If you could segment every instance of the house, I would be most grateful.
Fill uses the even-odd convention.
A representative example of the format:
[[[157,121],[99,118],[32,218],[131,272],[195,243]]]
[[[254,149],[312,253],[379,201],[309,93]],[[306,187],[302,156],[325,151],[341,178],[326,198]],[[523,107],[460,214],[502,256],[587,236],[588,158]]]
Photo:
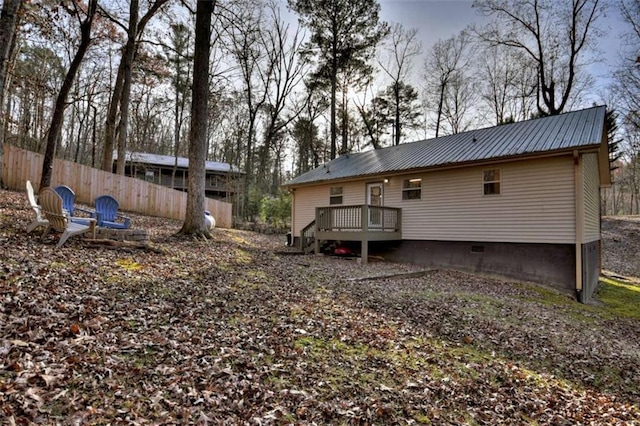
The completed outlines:
[[[600,269],[600,188],[610,185],[610,179],[604,105],[583,110],[358,153],[346,154],[295,178],[284,185],[292,194],[292,233],[295,243],[303,248],[310,246],[318,253],[322,241],[361,241],[361,262],[366,263],[370,244],[386,248],[385,259],[408,262],[433,268],[447,268],[491,274],[541,283],[574,292],[580,301],[587,302],[597,285]]]
[[[125,175],[142,179],[146,181],[186,192],[188,185],[188,172],[189,162],[188,158],[136,152],[125,152]],[[240,178],[243,173],[236,167],[226,163],[206,161],[205,166],[206,177],[205,184],[205,195],[209,198],[230,202],[240,189]],[[114,162],[113,167],[115,172],[118,151],[114,151]],[[175,168],[175,178],[172,176]]]

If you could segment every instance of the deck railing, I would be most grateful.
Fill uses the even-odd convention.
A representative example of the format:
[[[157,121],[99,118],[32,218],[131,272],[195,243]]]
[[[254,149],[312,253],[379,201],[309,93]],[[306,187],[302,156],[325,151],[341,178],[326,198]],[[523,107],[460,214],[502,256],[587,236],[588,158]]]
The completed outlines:
[[[300,251],[307,252],[313,249],[314,241],[315,243],[315,235],[316,221],[314,220],[301,230],[300,235]]]
[[[361,241],[361,262],[366,264],[368,257],[368,241],[389,241],[402,239],[401,219],[402,213],[400,208],[364,205],[354,205],[350,206],[341,206],[319,207],[315,209],[315,219],[300,231],[300,250],[307,252],[313,244],[313,250],[317,255],[320,251],[322,241]]]
[[[401,209],[381,206],[359,205],[353,205],[351,206],[340,206],[320,207],[316,208],[316,222],[318,231],[401,231]]]

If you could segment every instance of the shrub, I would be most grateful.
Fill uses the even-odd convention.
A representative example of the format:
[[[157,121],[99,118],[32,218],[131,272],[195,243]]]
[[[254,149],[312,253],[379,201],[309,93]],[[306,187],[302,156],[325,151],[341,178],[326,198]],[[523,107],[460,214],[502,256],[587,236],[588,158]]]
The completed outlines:
[[[288,192],[280,191],[277,197],[271,196],[264,196],[260,202],[260,217],[262,221],[278,228],[283,228],[287,226],[290,220],[291,208],[291,197]]]

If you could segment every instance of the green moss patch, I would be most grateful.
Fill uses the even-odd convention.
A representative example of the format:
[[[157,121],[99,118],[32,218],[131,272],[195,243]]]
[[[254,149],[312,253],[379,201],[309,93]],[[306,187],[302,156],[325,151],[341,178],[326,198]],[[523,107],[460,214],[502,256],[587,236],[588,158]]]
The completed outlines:
[[[603,308],[611,314],[626,318],[640,320],[640,286],[613,278],[601,277],[599,286],[595,295],[595,298],[604,304]]]

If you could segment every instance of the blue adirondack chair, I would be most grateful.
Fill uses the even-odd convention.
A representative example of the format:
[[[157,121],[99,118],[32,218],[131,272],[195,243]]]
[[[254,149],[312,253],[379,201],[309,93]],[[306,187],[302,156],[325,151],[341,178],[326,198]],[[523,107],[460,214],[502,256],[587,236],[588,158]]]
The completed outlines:
[[[95,198],[95,208],[97,219],[97,226],[110,228],[125,229],[129,228],[131,219],[128,217],[118,213],[119,204],[116,199],[108,195],[103,195]]]
[[[61,185],[54,188],[55,192],[62,198],[63,202],[62,206],[63,210],[67,212],[69,216],[73,216],[75,212],[75,206],[74,208],[75,198],[75,194],[72,189],[65,185]]]
[[[73,222],[88,225],[90,221],[79,217],[75,217],[76,210],[83,212],[93,218],[94,211],[75,206],[75,192],[69,187],[65,185],[59,185],[54,188],[55,192],[62,198],[63,202],[63,211],[66,212]]]

